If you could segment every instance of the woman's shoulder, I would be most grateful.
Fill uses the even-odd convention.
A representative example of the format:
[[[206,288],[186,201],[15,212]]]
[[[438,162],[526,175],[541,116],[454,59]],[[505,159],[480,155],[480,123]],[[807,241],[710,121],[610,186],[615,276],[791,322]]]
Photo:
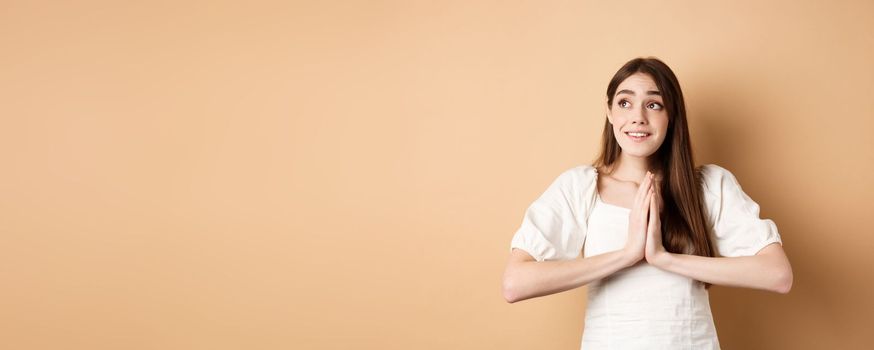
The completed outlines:
[[[565,169],[559,176],[560,178],[564,178],[571,182],[576,183],[585,184],[590,182],[594,180],[597,175],[597,169],[593,166],[589,164],[581,164]]]
[[[706,164],[698,166],[698,169],[703,172],[706,172],[710,174],[716,174],[722,172],[727,172],[728,170],[721,166],[716,164],[710,163],[712,164]]]
[[[566,190],[576,192],[584,192],[596,183],[597,169],[591,165],[587,164],[579,164],[565,169],[559,173],[553,182],[553,186],[558,186]]]
[[[580,176],[594,176],[597,172],[597,168],[590,164],[581,164],[574,166],[565,170],[566,174],[568,172]]]
[[[737,181],[733,173],[727,169],[716,164],[705,164],[698,167],[697,169],[700,176],[702,185],[706,193],[716,195],[720,195],[723,187],[727,185],[736,185]]]

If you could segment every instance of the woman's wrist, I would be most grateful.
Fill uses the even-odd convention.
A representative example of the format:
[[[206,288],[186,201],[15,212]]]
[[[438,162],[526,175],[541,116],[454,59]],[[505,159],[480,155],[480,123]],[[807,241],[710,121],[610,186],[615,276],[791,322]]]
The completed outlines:
[[[628,267],[634,265],[645,257],[640,253],[639,249],[631,249],[627,246],[620,251],[622,259],[623,265],[624,267]]]
[[[647,261],[652,265],[662,269],[667,269],[671,263],[674,258],[674,254],[671,253],[665,250],[661,250],[647,257]]]

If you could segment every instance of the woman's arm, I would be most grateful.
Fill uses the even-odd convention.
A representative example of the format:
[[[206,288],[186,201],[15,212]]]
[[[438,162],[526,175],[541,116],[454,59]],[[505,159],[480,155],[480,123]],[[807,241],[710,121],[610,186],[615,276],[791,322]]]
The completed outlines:
[[[617,271],[635,264],[644,258],[646,245],[648,218],[651,200],[654,195],[652,174],[647,172],[646,177],[639,187],[634,199],[629,217],[628,237],[623,249],[592,256],[570,260],[538,261],[522,249],[513,249],[503,277],[502,287],[504,298],[510,303],[573,289],[608,276]]]
[[[781,244],[775,242],[764,247],[753,256],[729,257],[705,257],[694,255],[669,253],[665,250],[662,244],[660,216],[652,213],[660,213],[660,194],[657,190],[650,203],[650,215],[647,230],[647,239],[645,253],[646,260],[651,264],[664,270],[683,275],[704,282],[719,285],[760,289],[785,294],[791,290],[793,279],[792,269]]]
[[[640,256],[636,258],[623,249],[594,256],[560,261],[537,261],[525,251],[520,249],[513,249],[503,277],[502,289],[505,300],[510,303],[561,292],[579,287],[610,275],[615,272],[631,265],[640,260]]]
[[[779,243],[773,243],[768,245],[753,256],[735,257],[705,257],[693,255],[671,253],[664,251],[647,258],[650,263],[660,268],[704,282],[719,285],[760,289],[785,294],[790,291],[793,283],[793,273],[789,262],[782,247]]]

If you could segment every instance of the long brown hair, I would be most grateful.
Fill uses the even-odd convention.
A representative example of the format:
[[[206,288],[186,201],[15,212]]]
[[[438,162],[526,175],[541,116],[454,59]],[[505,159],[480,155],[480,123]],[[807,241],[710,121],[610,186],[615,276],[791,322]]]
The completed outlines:
[[[668,252],[713,257],[714,252],[707,228],[703,199],[700,169],[696,170],[694,165],[686,115],[685,104],[678,80],[672,70],[659,59],[652,57],[633,59],[621,67],[608,84],[607,93],[608,109],[612,106],[614,95],[620,83],[635,73],[643,73],[649,75],[655,82],[661,94],[669,119],[669,123],[665,140],[655,154],[654,166],[662,172],[663,179],[660,190],[663,198],[662,233],[663,245]],[[610,168],[620,155],[621,149],[614,135],[610,121],[606,119],[602,139],[601,153],[594,163],[596,167]]]

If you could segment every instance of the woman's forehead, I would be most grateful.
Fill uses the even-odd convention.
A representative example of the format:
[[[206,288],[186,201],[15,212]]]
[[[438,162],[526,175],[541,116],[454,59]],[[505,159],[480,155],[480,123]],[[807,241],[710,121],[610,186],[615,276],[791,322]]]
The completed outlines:
[[[625,90],[630,90],[634,92],[659,91],[657,86],[655,82],[648,74],[640,73],[635,73],[627,78],[618,85],[617,90],[617,94]]]

